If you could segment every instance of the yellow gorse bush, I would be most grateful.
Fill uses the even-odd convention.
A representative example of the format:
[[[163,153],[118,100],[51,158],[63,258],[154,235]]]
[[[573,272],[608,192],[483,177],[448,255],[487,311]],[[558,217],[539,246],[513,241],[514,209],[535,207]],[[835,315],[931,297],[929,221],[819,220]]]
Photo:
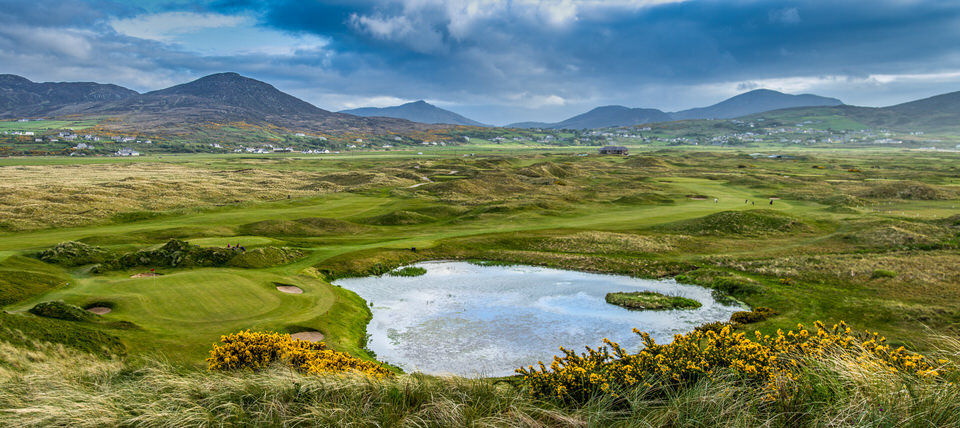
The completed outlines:
[[[274,362],[283,362],[303,373],[314,374],[356,372],[377,378],[391,377],[393,373],[384,368],[380,364],[355,358],[343,353],[330,350],[321,342],[312,342],[296,339],[287,334],[242,331],[221,337],[221,344],[215,344],[206,361],[210,370],[260,369]]]
[[[780,329],[774,337],[756,332],[753,340],[727,326],[719,331],[695,331],[682,335],[675,335],[672,343],[660,346],[646,333],[634,329],[643,339],[644,349],[634,354],[627,353],[618,343],[603,339],[604,346],[579,354],[561,347],[564,356],[556,356],[548,368],[541,361],[538,368],[531,366],[516,371],[523,376],[522,383],[533,397],[552,398],[567,402],[584,402],[598,394],[616,394],[633,388],[688,385],[704,378],[714,378],[722,373],[734,373],[747,382],[753,382],[765,389],[768,398],[773,399],[788,393],[779,387],[797,379],[805,362],[837,355],[855,357],[856,361],[879,365],[891,372],[904,373],[930,379],[940,378],[946,369],[942,360],[937,367],[923,356],[907,351],[903,347],[893,348],[875,333],[856,335],[842,322],[829,328],[818,321],[813,332],[798,324],[798,330],[785,333]]]

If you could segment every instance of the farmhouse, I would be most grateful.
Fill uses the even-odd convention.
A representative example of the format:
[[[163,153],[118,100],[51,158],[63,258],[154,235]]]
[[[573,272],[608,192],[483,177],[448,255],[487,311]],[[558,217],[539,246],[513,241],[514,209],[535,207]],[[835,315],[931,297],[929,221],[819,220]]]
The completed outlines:
[[[140,156],[140,153],[129,148],[124,148],[115,153],[118,156]]]
[[[599,149],[599,155],[628,155],[628,151],[627,147],[621,146],[605,146]]]

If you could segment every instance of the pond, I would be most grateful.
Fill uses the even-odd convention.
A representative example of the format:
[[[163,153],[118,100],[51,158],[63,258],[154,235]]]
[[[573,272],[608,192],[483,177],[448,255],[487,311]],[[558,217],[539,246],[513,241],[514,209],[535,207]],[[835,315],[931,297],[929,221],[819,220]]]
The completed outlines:
[[[598,347],[606,337],[634,352],[642,347],[640,337],[632,332],[633,327],[650,333],[658,343],[668,343],[674,334],[689,332],[702,323],[728,320],[732,313],[742,309],[717,303],[707,288],[680,284],[672,280],[648,280],[621,276],[579,272],[528,266],[481,266],[465,262],[436,261],[415,264],[428,270],[425,275],[414,277],[385,276],[341,279],[336,284],[353,291],[372,305],[372,319],[367,328],[369,336],[368,348],[377,353],[377,358],[412,372],[469,376],[504,376],[514,374],[514,369],[542,362],[548,365],[561,346],[580,352],[587,346]],[[606,303],[604,299],[607,292],[645,290],[695,299],[703,304],[698,310],[634,311]]]

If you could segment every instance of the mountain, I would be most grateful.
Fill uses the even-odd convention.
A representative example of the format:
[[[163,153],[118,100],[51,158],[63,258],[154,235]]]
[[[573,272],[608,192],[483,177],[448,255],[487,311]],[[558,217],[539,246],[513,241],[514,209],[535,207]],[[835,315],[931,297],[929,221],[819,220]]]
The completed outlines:
[[[45,116],[49,113],[70,105],[100,103],[111,101],[120,100],[138,95],[136,91],[110,84],[102,84],[90,82],[42,83],[36,83],[20,76],[3,74],[0,77],[0,118],[4,119]]]
[[[596,108],[586,113],[555,123],[531,122],[521,122],[508,125],[506,127],[521,128],[568,129],[587,129],[639,125],[650,123],[690,119],[718,119],[739,117],[762,112],[787,108],[813,106],[831,106],[844,105],[840,100],[808,94],[792,95],[765,89],[759,89],[735,96],[719,103],[707,107],[691,109],[672,113],[665,113],[656,109],[632,108],[621,106],[608,106]]]
[[[397,106],[380,108],[368,107],[339,111],[342,113],[365,117],[387,117],[404,119],[416,122],[431,124],[446,124],[472,126],[490,126],[467,118],[451,111],[439,108],[424,101],[420,100],[415,102],[408,103]]]
[[[793,95],[766,89],[758,89],[738,95],[711,106],[686,110],[670,113],[671,118],[675,120],[696,119],[726,119],[740,117],[763,112],[788,108],[824,106],[835,106],[844,104],[838,99],[809,94]]]
[[[668,121],[672,119],[668,114],[656,109],[630,108],[622,106],[613,105],[600,107],[557,123],[522,122],[509,125],[506,127],[522,128],[567,129],[586,129],[638,125],[648,123]]]
[[[923,99],[886,107],[877,108],[842,105],[838,106],[793,108],[750,115],[750,118],[762,118],[784,124],[790,124],[808,121],[828,123],[832,127],[850,129],[881,128],[899,131],[952,132],[960,132],[960,92],[953,92]]]
[[[427,125],[391,118],[365,118],[327,111],[279,90],[269,84],[234,73],[218,73],[168,88],[104,102],[69,104],[48,112],[51,117],[71,115],[90,116],[110,116],[113,120],[106,126],[118,131],[148,130],[156,134],[192,134],[198,131],[229,124],[242,124],[263,127],[277,127],[288,130],[334,133],[361,132],[398,132],[428,129]]]

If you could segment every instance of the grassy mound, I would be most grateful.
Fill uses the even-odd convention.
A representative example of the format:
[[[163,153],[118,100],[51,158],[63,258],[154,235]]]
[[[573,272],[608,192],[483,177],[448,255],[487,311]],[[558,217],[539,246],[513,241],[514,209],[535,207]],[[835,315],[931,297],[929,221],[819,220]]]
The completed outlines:
[[[110,253],[99,247],[92,246],[82,242],[70,241],[58,243],[55,247],[45,250],[39,254],[39,258],[45,262],[58,264],[66,266],[76,266],[103,262],[110,258]]]
[[[228,266],[258,268],[287,263],[303,256],[301,251],[288,248],[264,247],[243,251],[235,248],[217,247],[202,247],[177,239],[172,239],[159,248],[150,250],[141,250],[107,258],[93,267],[92,272],[96,273],[142,266],[157,267],[209,267]],[[98,247],[92,247],[80,243],[79,247],[89,247],[90,252],[107,254]],[[62,258],[69,265],[73,265],[75,258]],[[60,244],[57,248],[66,246]],[[79,246],[71,245],[73,249]]]
[[[585,231],[567,235],[554,236],[543,238],[538,237],[508,242],[506,244],[520,248],[541,251],[592,254],[625,254],[648,253],[660,253],[673,250],[678,242],[682,239],[674,236],[648,236],[635,234],[597,231]]]
[[[33,314],[41,317],[57,319],[68,321],[89,321],[95,319],[97,315],[89,312],[77,306],[60,301],[52,301],[38,303],[28,311]]]
[[[529,177],[554,178],[565,178],[582,175],[582,171],[578,168],[572,165],[558,165],[549,161],[534,164],[524,168],[521,168],[516,171],[518,175]]]
[[[436,218],[415,212],[399,210],[401,211],[394,211],[383,215],[370,218],[365,221],[369,224],[380,225],[410,225],[428,223],[436,221]]]
[[[391,271],[387,273],[392,276],[405,277],[413,277],[425,275],[427,272],[426,268],[411,266],[404,267]]]
[[[59,344],[75,349],[100,355],[104,353],[116,355],[124,355],[127,349],[120,339],[112,335],[105,333],[100,329],[81,324],[54,319],[24,316],[0,311],[0,342],[5,342],[17,346],[33,349],[38,342],[45,342]]]
[[[623,162],[623,165],[631,167],[651,169],[655,168],[664,169],[674,168],[673,166],[664,161],[659,158],[650,156],[631,156],[627,161]]]
[[[606,302],[629,309],[638,310],[661,310],[684,309],[695,309],[701,307],[701,303],[695,300],[678,296],[669,296],[659,293],[651,291],[641,291],[639,292],[619,292],[607,293],[605,297]]]
[[[668,231],[699,235],[740,235],[755,236],[760,235],[798,233],[811,230],[811,227],[794,216],[767,209],[758,209],[745,211],[725,211],[694,219],[677,222],[662,227]]]
[[[10,256],[0,264],[0,306],[6,305],[38,295],[69,283],[69,277],[58,268],[33,259],[21,256]]]
[[[910,181],[898,181],[894,182],[887,182],[874,185],[860,195],[868,198],[881,199],[929,200],[935,200],[948,199],[955,196],[944,190],[925,183]]]
[[[230,266],[248,268],[261,268],[285,264],[300,258],[304,255],[301,251],[289,248],[281,247],[264,247],[249,250],[238,254],[227,262],[226,265]]]
[[[918,222],[891,220],[856,222],[851,227],[851,231],[840,235],[841,239],[848,243],[867,248],[904,248],[930,246],[951,238],[953,234],[949,229],[933,224]]]
[[[141,266],[188,267],[199,267],[222,266],[238,254],[236,250],[224,248],[206,248],[193,245],[179,239],[172,239],[158,249],[152,250],[142,250],[125,254],[112,261],[105,262],[102,266],[109,269],[118,269]]]
[[[361,225],[346,221],[334,219],[314,217],[294,220],[267,220],[243,225],[238,228],[239,232],[246,235],[263,236],[317,236],[361,233],[369,229]]]

